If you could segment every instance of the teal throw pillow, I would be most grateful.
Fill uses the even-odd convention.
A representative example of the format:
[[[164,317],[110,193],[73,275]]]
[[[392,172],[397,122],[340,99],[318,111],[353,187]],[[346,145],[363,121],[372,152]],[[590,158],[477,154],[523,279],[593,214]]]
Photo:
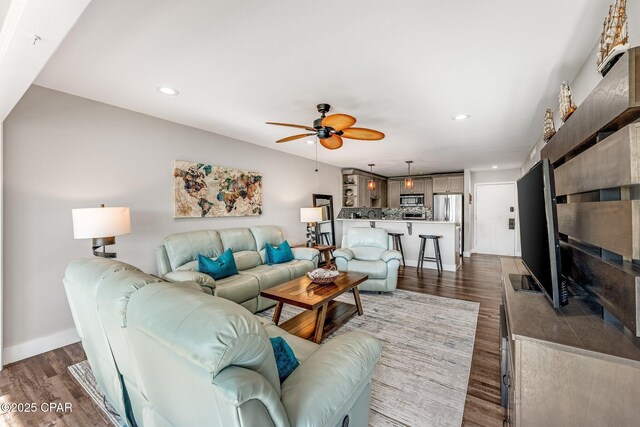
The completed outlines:
[[[289,243],[285,239],[279,246],[275,247],[269,244],[267,244],[265,248],[266,252],[266,261],[268,265],[277,264],[288,262],[294,260],[294,257]]]
[[[299,363],[295,356],[292,349],[282,337],[278,337],[274,338],[270,338],[276,361],[280,382],[281,384],[299,365]]]
[[[238,271],[232,251],[228,249],[216,259],[212,259],[202,255],[198,255],[198,271],[206,274],[210,276],[215,280],[217,280],[237,274],[238,274]]]

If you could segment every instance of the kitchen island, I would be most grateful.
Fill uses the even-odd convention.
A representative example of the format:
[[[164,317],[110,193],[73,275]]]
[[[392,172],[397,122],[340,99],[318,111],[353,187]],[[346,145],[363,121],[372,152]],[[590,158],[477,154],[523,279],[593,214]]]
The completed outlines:
[[[440,235],[440,249],[444,271],[456,271],[460,264],[460,224],[454,222],[436,221],[420,219],[355,219],[337,218],[342,224],[343,237],[349,229],[355,227],[371,227],[384,229],[388,232],[403,233],[402,242],[406,266],[417,266],[420,243],[419,235]],[[427,240],[425,256],[434,257],[433,240]],[[427,268],[436,269],[436,262],[425,261],[423,267]]]

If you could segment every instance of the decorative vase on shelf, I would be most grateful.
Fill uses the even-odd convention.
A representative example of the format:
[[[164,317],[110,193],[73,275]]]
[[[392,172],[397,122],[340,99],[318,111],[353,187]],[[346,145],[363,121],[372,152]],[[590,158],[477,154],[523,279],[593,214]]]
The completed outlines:
[[[559,102],[559,110],[560,116],[563,122],[566,122],[573,113],[577,108],[575,104],[572,99],[572,95],[570,87],[568,81],[563,81],[561,86],[560,93],[558,98]]]
[[[553,136],[556,132],[553,119],[553,113],[551,109],[547,109],[545,114],[543,126],[543,138],[545,142],[548,142]]]
[[[345,195],[347,196],[351,196],[353,195],[353,191],[352,189],[348,189],[345,191]]]

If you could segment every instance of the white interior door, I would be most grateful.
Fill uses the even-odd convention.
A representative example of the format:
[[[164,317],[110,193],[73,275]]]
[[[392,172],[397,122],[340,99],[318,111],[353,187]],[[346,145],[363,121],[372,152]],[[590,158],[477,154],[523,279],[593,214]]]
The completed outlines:
[[[517,212],[516,201],[516,186],[514,182],[507,183],[475,184],[475,224],[474,228],[475,242],[475,252],[479,253],[512,256],[516,255]],[[513,224],[510,228],[510,220],[513,220]]]

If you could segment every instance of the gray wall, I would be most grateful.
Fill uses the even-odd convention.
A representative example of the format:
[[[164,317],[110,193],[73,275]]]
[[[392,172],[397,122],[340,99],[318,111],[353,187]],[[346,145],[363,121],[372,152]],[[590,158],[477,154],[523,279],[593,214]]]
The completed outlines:
[[[341,207],[341,177],[339,168],[320,163],[318,173],[314,172],[314,162],[274,150],[36,86],[32,86],[4,123],[4,329],[5,363],[29,353],[44,351],[49,347],[64,344],[73,337],[73,323],[61,281],[66,264],[73,258],[90,255],[90,240],[73,240],[71,208],[92,207],[104,203],[108,206],[127,206],[131,208],[132,234],[117,238],[118,259],[133,264],[148,272],[156,272],[154,249],[167,234],[189,230],[236,227],[273,223],[284,228],[285,236],[292,242],[304,242],[306,226],[299,222],[299,208],[312,205],[312,193],[333,194],[336,213]],[[264,215],[257,217],[202,219],[173,219],[173,170],[174,159],[199,161],[262,172],[264,181]]]

